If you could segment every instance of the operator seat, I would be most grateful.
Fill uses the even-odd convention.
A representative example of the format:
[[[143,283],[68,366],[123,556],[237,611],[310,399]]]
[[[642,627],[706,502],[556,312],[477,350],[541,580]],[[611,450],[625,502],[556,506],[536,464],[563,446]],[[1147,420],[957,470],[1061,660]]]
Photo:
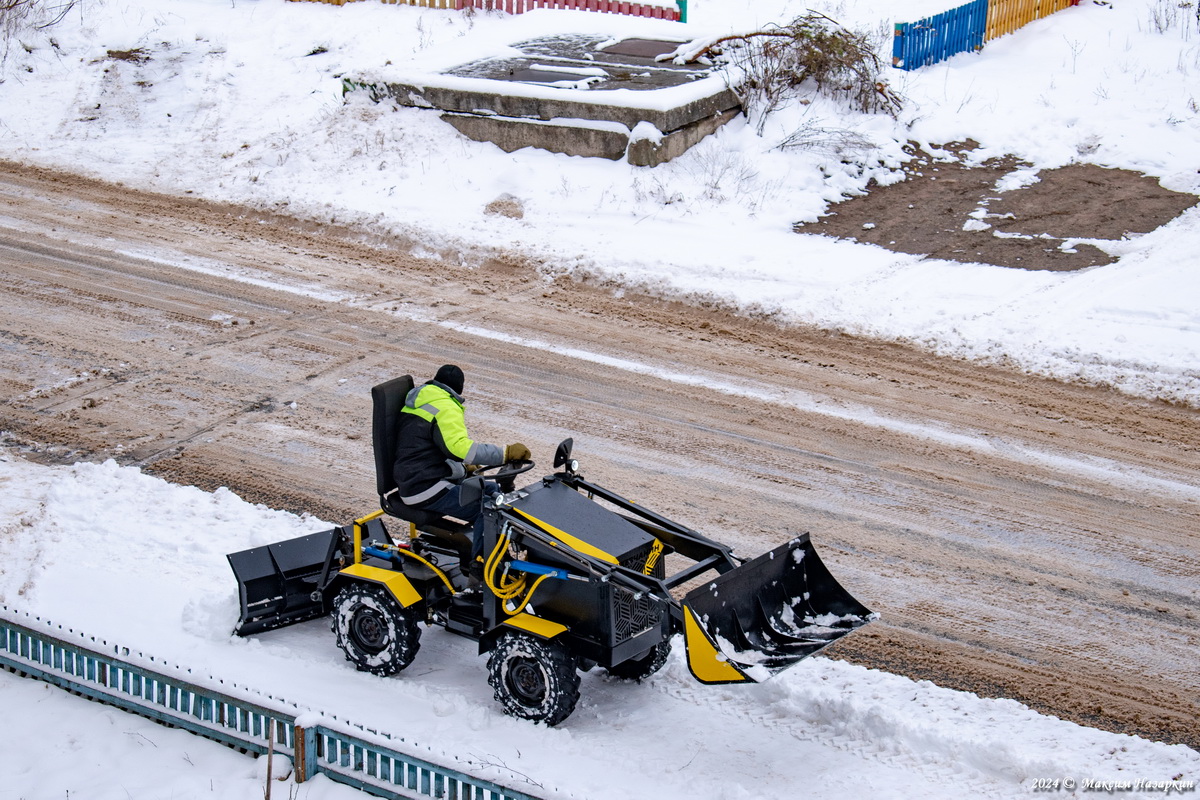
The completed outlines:
[[[380,384],[372,388],[373,413],[372,436],[377,485],[381,508],[386,514],[413,524],[418,528],[442,540],[467,563],[471,548],[470,525],[421,509],[408,506],[399,500],[393,471],[400,414],[406,398],[415,385],[412,376],[406,375]]]

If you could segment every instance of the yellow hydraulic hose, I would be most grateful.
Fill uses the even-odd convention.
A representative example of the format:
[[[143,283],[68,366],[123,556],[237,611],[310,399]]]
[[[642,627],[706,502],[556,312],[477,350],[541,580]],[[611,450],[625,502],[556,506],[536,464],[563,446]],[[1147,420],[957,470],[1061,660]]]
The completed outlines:
[[[526,580],[524,575],[503,585],[497,585],[496,571],[501,561],[510,538],[506,532],[500,537],[485,563],[484,572],[484,580],[490,591],[498,598],[504,600],[512,599],[519,595],[524,589]]]
[[[485,583],[495,596],[503,601],[500,606],[510,616],[518,614],[526,608],[540,584],[552,575],[548,573],[539,576],[525,592],[527,580],[524,574],[502,586],[497,585],[496,572],[502,560],[503,554],[511,538],[505,533],[500,538],[485,563],[484,574]],[[515,599],[523,593],[525,594],[513,610],[507,608],[507,601]]]
[[[430,561],[406,548],[391,545],[384,548],[390,551],[400,553],[423,564],[429,568],[440,578],[452,595],[457,594],[446,574]],[[386,514],[382,509],[355,520],[353,526],[354,550],[354,564],[362,563],[362,526],[371,521]],[[416,538],[413,534],[416,530],[415,526],[410,523],[410,538]]]
[[[538,577],[534,582],[518,606],[514,609],[510,610],[506,607],[504,607],[505,612],[511,616],[520,613],[529,603],[536,590],[543,581],[552,576],[549,572]]]
[[[393,551],[415,560],[431,569],[441,580],[444,583],[451,595],[457,594],[448,577],[443,571],[430,561],[406,548],[395,546],[389,549]]]

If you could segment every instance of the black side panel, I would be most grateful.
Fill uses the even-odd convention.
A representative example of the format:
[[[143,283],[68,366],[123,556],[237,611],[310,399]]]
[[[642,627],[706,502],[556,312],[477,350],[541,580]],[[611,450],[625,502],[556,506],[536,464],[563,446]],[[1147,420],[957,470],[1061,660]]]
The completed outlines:
[[[548,484],[535,484],[525,487],[527,495],[512,502],[512,507],[539,521],[558,529],[612,556],[623,564],[640,556],[643,564],[655,538],[621,516],[560,482],[555,481]]]
[[[327,612],[323,591],[338,544],[339,529],[333,529],[231,554],[226,557],[238,580],[241,615],[234,633],[244,636],[321,616]]]

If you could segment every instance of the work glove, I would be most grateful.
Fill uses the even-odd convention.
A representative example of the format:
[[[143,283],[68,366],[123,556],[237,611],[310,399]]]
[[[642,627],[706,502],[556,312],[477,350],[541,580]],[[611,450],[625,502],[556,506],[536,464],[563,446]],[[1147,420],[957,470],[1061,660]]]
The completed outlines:
[[[526,445],[519,443],[514,443],[506,446],[504,453],[504,462],[523,461],[530,461],[532,455],[530,450]]]

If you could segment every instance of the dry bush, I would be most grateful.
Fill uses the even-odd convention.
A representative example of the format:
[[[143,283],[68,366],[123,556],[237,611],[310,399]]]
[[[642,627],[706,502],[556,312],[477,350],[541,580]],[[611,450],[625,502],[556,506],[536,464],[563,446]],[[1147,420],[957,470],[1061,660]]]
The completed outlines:
[[[804,91],[807,84],[820,93],[848,100],[855,108],[867,113],[885,113],[896,117],[904,103],[882,77],[885,64],[878,54],[869,34],[850,31],[823,14],[810,12],[785,25],[717,39],[691,55],[689,61],[708,55],[720,57],[739,67],[742,76],[735,88],[748,114],[759,117],[761,127],[766,116]]]
[[[1186,40],[1190,39],[1193,33],[1200,32],[1200,3],[1189,0],[1156,0],[1155,4],[1148,11],[1151,30],[1161,34],[1165,34],[1174,29],[1178,29],[1182,36]]]
[[[809,123],[802,126],[784,138],[777,146],[781,150],[809,150],[840,158],[862,156],[876,147],[868,138],[854,131],[840,128],[828,128]]]
[[[41,30],[51,27],[59,22],[75,7],[78,0],[64,0],[60,3],[52,4],[43,0],[0,0],[0,58],[7,57],[10,43],[24,33],[31,30]]]

